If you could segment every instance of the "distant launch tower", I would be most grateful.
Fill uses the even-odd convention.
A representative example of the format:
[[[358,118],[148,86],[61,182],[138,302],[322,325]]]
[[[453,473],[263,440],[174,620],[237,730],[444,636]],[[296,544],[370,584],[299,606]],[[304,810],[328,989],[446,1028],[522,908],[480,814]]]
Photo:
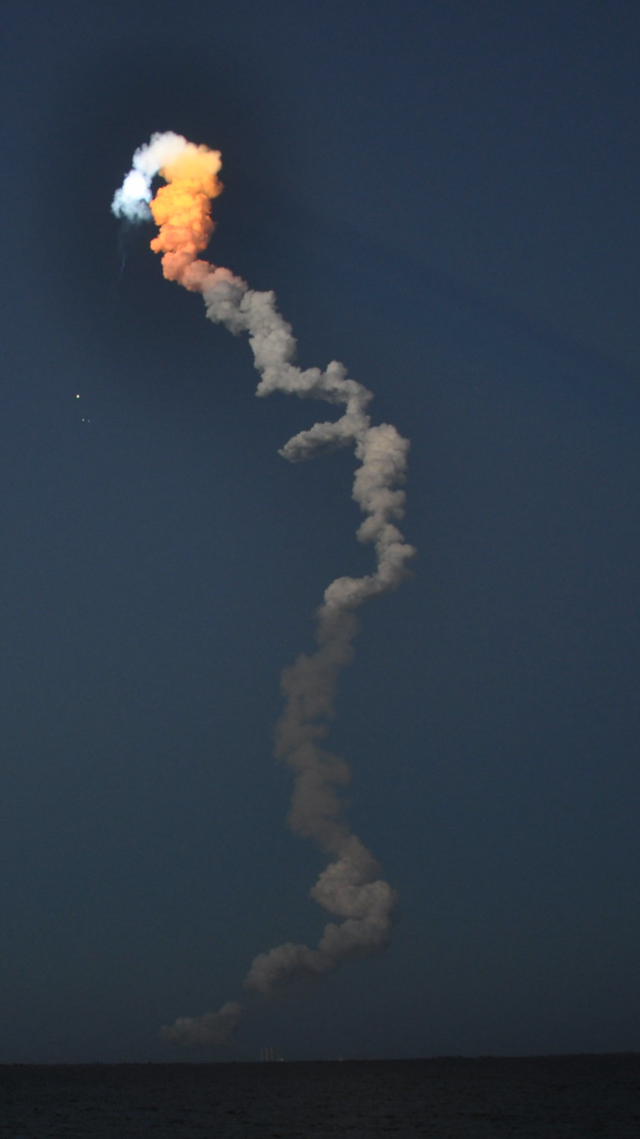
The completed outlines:
[[[267,1062],[282,1061],[283,1058],[278,1054],[275,1048],[271,1047],[263,1047],[260,1051],[260,1062]]]

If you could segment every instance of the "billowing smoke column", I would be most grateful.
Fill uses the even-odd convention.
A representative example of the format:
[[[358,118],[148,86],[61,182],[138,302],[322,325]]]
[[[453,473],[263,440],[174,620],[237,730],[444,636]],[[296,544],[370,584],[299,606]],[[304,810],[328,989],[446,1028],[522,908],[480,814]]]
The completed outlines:
[[[276,754],[294,772],[295,784],[289,821],[296,834],[312,839],[331,859],[311,891],[311,896],[339,921],[329,921],[316,948],[288,942],[254,958],[244,982],[247,991],[266,997],[300,978],[324,974],[348,960],[363,958],[382,948],[389,938],[398,900],[373,855],[350,830],[337,789],[348,782],[350,774],[346,763],[321,746],[333,716],[337,680],[353,653],[352,643],[358,628],[355,612],[367,599],[396,587],[405,575],[408,561],[416,551],[405,542],[397,524],[404,514],[404,483],[409,443],[389,424],[372,426],[366,410],[373,394],[349,377],[342,363],[302,370],[294,365],[296,345],[291,328],[278,311],[273,292],[256,292],[233,273],[198,258],[211,234],[210,199],[220,193],[220,155],[170,132],[156,135],[134,154],[133,168],[113,199],[113,213],[133,221],[153,217],[160,229],[150,248],[161,253],[164,276],[203,296],[208,317],[236,334],[247,332],[260,378],[256,393],[262,397],[278,390],[325,401],[343,409],[338,419],[318,423],[289,440],[279,453],[294,463],[337,448],[352,446],[359,461],[352,493],[365,517],[357,532],[358,540],[375,546],[375,570],[362,578],[340,577],[328,586],[317,614],[317,652],[302,656],[282,674],[285,709],[276,730]],[[216,1012],[178,1020],[161,1031],[165,1039],[185,1045],[221,1043],[238,1024],[247,1006],[229,1001]],[[167,181],[151,201],[151,181],[158,172]]]

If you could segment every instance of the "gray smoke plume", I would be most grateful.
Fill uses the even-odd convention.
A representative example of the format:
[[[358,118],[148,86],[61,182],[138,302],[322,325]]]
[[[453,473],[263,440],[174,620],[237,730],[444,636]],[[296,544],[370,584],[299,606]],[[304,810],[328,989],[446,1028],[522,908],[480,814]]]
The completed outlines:
[[[311,896],[338,921],[328,921],[316,948],[289,941],[255,957],[243,982],[247,992],[266,997],[305,977],[320,976],[347,961],[368,957],[387,944],[397,908],[397,894],[385,880],[375,858],[348,826],[338,791],[351,778],[347,764],[321,746],[334,714],[336,688],[340,673],[353,657],[353,641],[359,626],[354,612],[368,599],[399,586],[415,553],[398,528],[405,506],[404,484],[409,444],[391,424],[372,425],[366,410],[373,396],[367,388],[348,377],[343,364],[333,361],[325,368],[300,369],[294,364],[296,344],[291,327],[279,313],[273,292],[256,292],[230,271],[196,259],[197,236],[190,244],[183,224],[162,241],[164,275],[203,295],[207,316],[236,334],[247,333],[260,379],[256,394],[262,397],[278,391],[326,401],[344,410],[337,419],[320,422],[290,439],[279,453],[293,463],[343,447],[353,447],[358,462],[351,494],[365,516],[356,533],[359,540],[375,547],[374,571],[360,578],[342,576],[328,585],[317,613],[317,651],[309,656],[302,654],[281,676],[286,708],[277,725],[275,754],[294,772],[294,788],[289,821],[294,832],[315,842],[331,859],[311,891]],[[221,1043],[238,1024],[247,1006],[229,1001],[216,1012],[192,1018],[182,1017],[162,1029],[163,1038],[182,1045]],[[136,152],[135,178],[130,174],[114,203],[114,212],[122,211],[122,196],[128,197],[127,212],[133,218],[146,212],[155,157],[166,145],[174,149],[178,135],[155,135],[149,147]],[[144,174],[140,195],[143,201],[137,214],[135,193],[139,174]]]
[[[353,446],[359,462],[352,492],[365,517],[356,534],[361,542],[373,543],[377,559],[373,573],[360,578],[340,577],[328,586],[317,614],[317,650],[311,657],[303,654],[281,677],[286,706],[277,727],[275,754],[293,770],[295,781],[289,822],[296,834],[312,839],[333,858],[312,889],[311,896],[340,922],[329,921],[316,948],[287,942],[255,957],[244,982],[246,988],[266,997],[299,978],[322,975],[348,960],[363,958],[383,948],[389,938],[397,906],[397,894],[383,878],[377,860],[348,826],[337,790],[351,778],[347,764],[320,746],[333,716],[337,682],[342,669],[350,662],[358,626],[354,611],[369,598],[398,586],[415,549],[406,543],[397,525],[404,513],[404,483],[409,444],[391,424],[372,426],[366,410],[373,393],[347,376],[343,365],[332,361],[323,372],[316,367],[302,371],[292,363],[297,345],[290,327],[277,310],[273,292],[256,292],[227,270],[194,262],[181,274],[185,285],[202,293],[208,317],[237,333],[247,332],[261,380],[256,393],[263,397],[277,390],[344,406],[344,412],[339,419],[320,423],[290,439],[279,453],[294,463],[343,446]],[[163,1029],[165,1039],[186,1044],[218,1041],[236,1025],[240,1012],[229,1022],[226,1005],[217,1013],[179,1020]]]

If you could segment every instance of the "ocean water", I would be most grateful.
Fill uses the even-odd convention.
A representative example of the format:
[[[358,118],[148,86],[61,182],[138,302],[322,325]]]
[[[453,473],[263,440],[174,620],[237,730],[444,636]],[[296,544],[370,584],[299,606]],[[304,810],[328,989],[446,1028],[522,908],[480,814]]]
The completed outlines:
[[[640,1054],[625,1055],[483,1059],[450,1058],[408,1061],[223,1064],[0,1066],[0,1139],[267,1139],[361,1139],[430,1137],[434,1139],[581,1139],[612,1136],[629,1139],[640,1137]]]

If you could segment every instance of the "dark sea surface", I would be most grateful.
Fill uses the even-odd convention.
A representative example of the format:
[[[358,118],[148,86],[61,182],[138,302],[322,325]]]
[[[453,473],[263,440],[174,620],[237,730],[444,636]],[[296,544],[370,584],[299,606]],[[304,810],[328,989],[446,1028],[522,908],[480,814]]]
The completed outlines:
[[[387,1061],[134,1065],[0,1066],[0,1139],[139,1139],[146,1136],[173,1139],[316,1139],[429,1136],[435,1139],[525,1139],[561,1139],[610,1136],[632,1139],[640,1136],[640,1054],[625,1055]]]

